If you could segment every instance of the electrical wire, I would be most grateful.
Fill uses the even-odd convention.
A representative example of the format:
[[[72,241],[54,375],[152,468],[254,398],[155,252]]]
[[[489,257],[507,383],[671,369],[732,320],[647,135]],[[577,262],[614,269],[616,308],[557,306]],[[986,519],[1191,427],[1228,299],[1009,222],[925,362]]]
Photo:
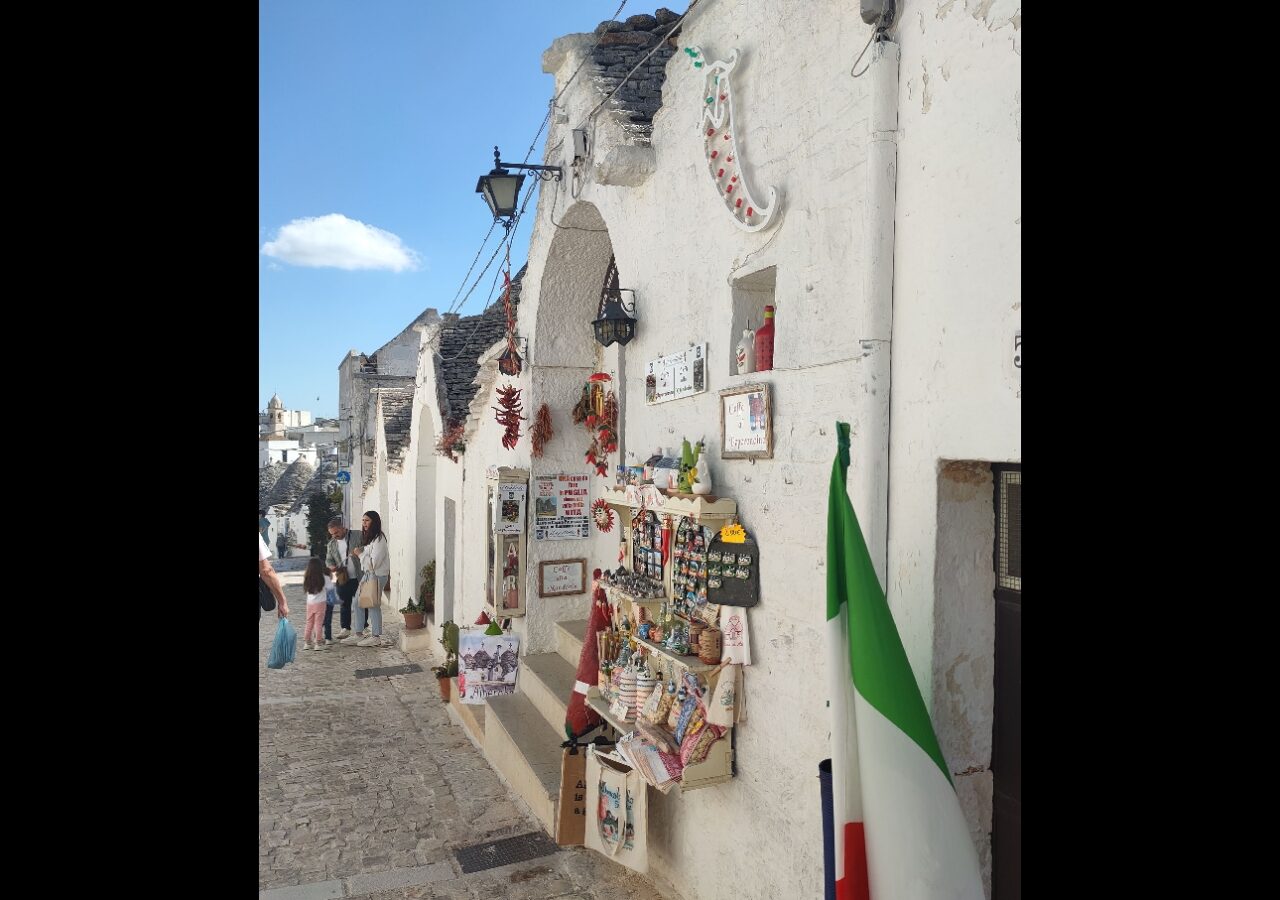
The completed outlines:
[[[464,276],[456,293],[448,308],[447,312],[450,313],[454,312],[460,295],[463,289],[487,243],[498,223],[496,218],[485,236],[467,272]]]
[[[482,318],[497,301],[498,297],[493,295],[496,289],[497,278],[502,272],[501,266],[496,273],[490,291],[491,299],[480,313],[476,314],[475,321],[458,352],[444,362],[451,362],[461,357],[470,347],[472,339],[482,323]],[[497,249],[489,264],[505,246],[507,252],[508,266],[510,250],[520,221],[535,190],[538,183],[536,179],[525,195],[520,208],[504,241]],[[477,283],[484,273],[477,277]],[[486,264],[485,272],[489,268]]]

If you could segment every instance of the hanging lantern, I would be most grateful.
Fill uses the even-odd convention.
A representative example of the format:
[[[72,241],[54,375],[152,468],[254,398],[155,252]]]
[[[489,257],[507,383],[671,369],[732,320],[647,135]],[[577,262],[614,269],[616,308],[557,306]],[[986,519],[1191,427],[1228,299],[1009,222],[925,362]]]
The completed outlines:
[[[636,319],[632,316],[635,304],[635,291],[618,287],[618,274],[615,260],[611,260],[606,275],[597,317],[592,323],[597,342],[606,347],[615,342],[625,346],[634,336]],[[628,305],[623,299],[623,293],[631,294],[631,301]]]

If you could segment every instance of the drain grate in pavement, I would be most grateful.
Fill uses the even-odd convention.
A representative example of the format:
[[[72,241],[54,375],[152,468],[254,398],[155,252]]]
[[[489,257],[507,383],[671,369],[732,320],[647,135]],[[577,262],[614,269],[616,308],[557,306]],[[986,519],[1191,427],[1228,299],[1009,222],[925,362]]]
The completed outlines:
[[[537,832],[457,849],[455,855],[464,874],[482,871],[502,866],[526,861],[555,853],[560,848],[544,833]]]
[[[356,670],[355,675],[356,678],[365,678],[409,674],[423,671],[422,667],[416,663],[403,665],[360,670]]]

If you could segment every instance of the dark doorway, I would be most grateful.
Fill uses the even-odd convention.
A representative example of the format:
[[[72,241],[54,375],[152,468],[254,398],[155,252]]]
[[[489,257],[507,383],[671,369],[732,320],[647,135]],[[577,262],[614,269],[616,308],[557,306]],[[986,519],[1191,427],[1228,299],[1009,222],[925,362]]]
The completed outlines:
[[[992,900],[1021,900],[1021,465],[994,465],[995,493],[996,544],[994,556],[996,575],[995,604],[995,626],[994,723],[992,768],[994,783],[992,851]]]

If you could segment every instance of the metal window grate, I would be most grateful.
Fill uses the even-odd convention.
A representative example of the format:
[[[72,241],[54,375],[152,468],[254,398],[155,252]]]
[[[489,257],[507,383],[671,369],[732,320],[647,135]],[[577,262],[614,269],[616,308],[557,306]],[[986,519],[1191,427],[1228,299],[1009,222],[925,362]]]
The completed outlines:
[[[414,662],[410,664],[369,669],[355,670],[355,678],[383,677],[388,676],[410,674],[424,671],[422,667]]]
[[[997,571],[998,587],[1021,592],[1021,470],[1020,466],[1016,468],[997,468]]]
[[[558,851],[560,847],[544,833],[536,832],[458,849],[455,854],[464,874],[468,874],[550,855]]]

